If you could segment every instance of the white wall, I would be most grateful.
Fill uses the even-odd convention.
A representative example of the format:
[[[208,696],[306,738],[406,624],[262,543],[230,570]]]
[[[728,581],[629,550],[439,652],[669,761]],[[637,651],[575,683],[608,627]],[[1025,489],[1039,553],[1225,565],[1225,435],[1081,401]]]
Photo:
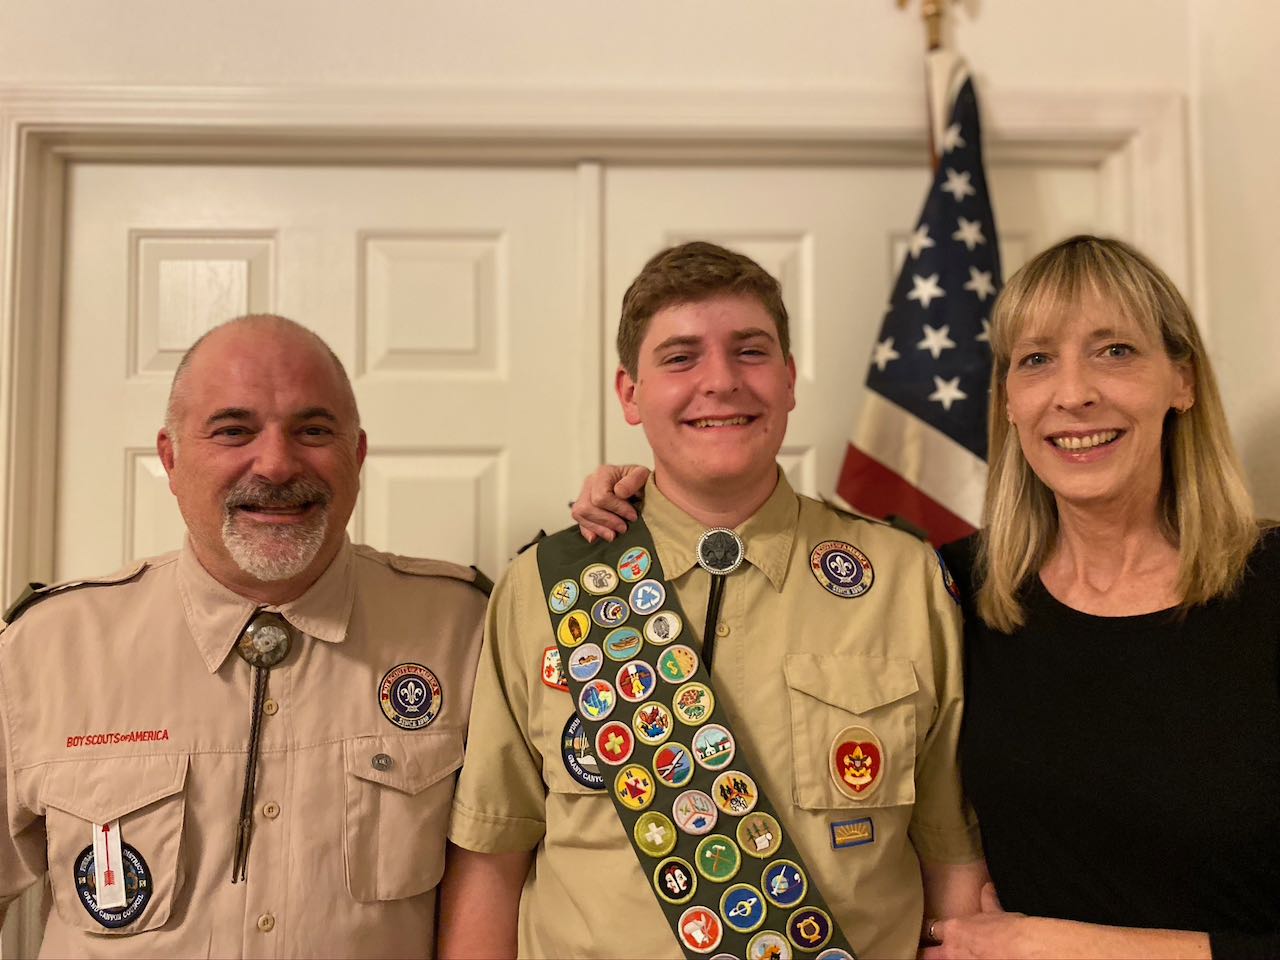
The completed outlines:
[[[4,0],[0,5],[0,84],[247,85],[417,85],[749,89],[922,90],[921,31],[916,12],[899,13],[893,0],[542,0],[375,0],[357,5],[344,0]],[[1272,95],[1271,47],[1280,27],[1280,11],[1266,0],[969,0],[954,15],[953,38],[991,89],[1169,90],[1186,96],[1191,110],[1192,152],[1198,188],[1189,200],[1197,230],[1194,303],[1204,306],[1216,361],[1226,382],[1229,412],[1262,508],[1280,516],[1280,455],[1269,427],[1280,411],[1280,378],[1271,373],[1270,360],[1280,356],[1280,326],[1272,315],[1266,286],[1280,239],[1267,232],[1280,188],[1266,167],[1280,145],[1280,105]]]

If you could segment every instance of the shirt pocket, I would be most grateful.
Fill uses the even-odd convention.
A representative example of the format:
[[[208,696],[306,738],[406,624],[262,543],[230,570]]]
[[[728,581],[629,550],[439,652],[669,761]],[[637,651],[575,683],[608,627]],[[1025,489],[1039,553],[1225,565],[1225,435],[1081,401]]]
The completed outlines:
[[[806,810],[873,808],[913,804],[915,797],[916,722],[914,696],[919,689],[912,663],[908,660],[869,656],[836,656],[809,654],[787,654],[784,666],[791,712],[793,801]],[[836,785],[837,768],[854,748],[859,750],[858,762],[870,765],[874,780],[861,791]],[[879,753],[879,769],[876,773],[872,748]]]
[[[460,731],[445,730],[410,734],[360,737],[343,742],[346,777],[344,856],[348,889],[354,899],[363,902],[396,900],[417,895],[436,887],[443,873],[445,838],[455,782],[453,775],[463,763],[463,739]]]
[[[188,767],[187,755],[117,757],[49,764],[41,789],[46,825],[49,872],[55,906],[62,921],[75,930],[108,935],[124,935],[161,928],[166,922],[185,880],[181,851],[185,814],[185,785]],[[95,873],[91,858],[95,829],[117,820],[123,862],[114,867],[124,871],[126,906],[117,910],[98,910],[95,894]]]
[[[589,726],[579,721],[575,742],[566,744],[569,721],[577,715],[571,694],[543,686],[537,693],[535,705],[539,719],[538,729],[533,738],[535,747],[541,755],[542,775],[548,793],[583,796],[607,796],[606,788],[621,767],[607,765],[597,758],[595,745],[589,738]],[[623,708],[635,709],[636,705],[621,701],[608,719],[618,718]],[[579,778],[590,779],[599,785],[593,787],[581,782]],[[571,762],[578,768],[577,776],[568,769]],[[623,720],[629,722],[629,714]],[[567,756],[572,753],[572,762]]]

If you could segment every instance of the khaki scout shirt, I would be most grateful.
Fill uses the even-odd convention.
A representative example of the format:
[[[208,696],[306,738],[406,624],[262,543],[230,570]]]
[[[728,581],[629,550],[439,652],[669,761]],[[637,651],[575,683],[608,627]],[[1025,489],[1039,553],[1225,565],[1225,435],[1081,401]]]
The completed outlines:
[[[256,605],[215,582],[186,545],[182,551],[143,562],[104,584],[67,590],[35,604],[0,635],[0,767],[5,782],[0,833],[0,905],[48,871],[54,900],[40,956],[399,956],[429,956],[433,951],[435,890],[442,872],[445,832],[469,711],[486,597],[472,585],[473,571],[449,564],[391,556],[348,543],[305,595],[276,609],[305,636],[270,674],[262,724],[247,882],[230,883],[251,716],[252,670],[232,649]],[[92,826],[118,819],[120,840],[144,860],[152,893],[136,919],[117,930],[102,926],[77,897],[76,865],[91,841]],[[435,720],[417,730],[401,729],[380,708],[379,691],[385,674],[404,662],[421,664],[439,680],[442,698]]]
[[[962,804],[955,758],[961,711],[960,620],[930,548],[893,528],[839,514],[819,502],[796,495],[783,477],[768,501],[739,528],[748,561],[726,580],[711,681],[737,739],[855,951],[864,957],[915,957],[922,914],[922,888],[917,858],[967,863],[980,857],[975,825]],[[449,838],[464,848],[486,853],[536,849],[535,863],[522,895],[518,950],[522,957],[682,957],[606,791],[582,786],[565,770],[561,734],[574,709],[570,696],[541,682],[542,651],[554,641],[534,550],[529,550],[508,569],[490,604],[470,727],[468,757],[455,797]],[[668,501],[650,480],[643,510],[665,575],[677,591],[695,649],[705,617],[710,576],[695,563],[695,545],[705,528]],[[864,799],[853,799],[836,788],[828,759],[834,739],[851,724],[872,729],[884,747],[882,782]],[[871,590],[849,600],[826,591],[808,567],[812,549],[826,540],[844,540],[865,553],[875,571]],[[752,878],[745,863],[735,881],[759,884],[760,861]]]

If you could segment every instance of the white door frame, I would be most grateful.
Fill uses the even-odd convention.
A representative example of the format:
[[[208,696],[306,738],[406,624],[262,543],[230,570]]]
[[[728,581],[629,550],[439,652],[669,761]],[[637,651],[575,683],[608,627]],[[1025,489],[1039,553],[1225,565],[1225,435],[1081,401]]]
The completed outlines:
[[[415,89],[10,87],[0,87],[0,483],[0,600],[13,598],[27,580],[45,580],[53,570],[63,199],[66,165],[74,161],[313,163],[565,163],[583,166],[599,185],[597,164],[658,163],[785,164],[919,164],[926,148],[925,115],[918,93],[831,87],[734,90]],[[1185,98],[1176,92],[1009,92],[983,91],[987,163],[1044,162],[1101,166],[1104,187],[1103,228],[1131,240],[1155,257],[1186,291],[1192,278]],[[21,931],[6,934],[4,956],[35,955],[38,917],[29,907]],[[587,317],[600,316],[600,260],[584,257],[583,310]],[[582,226],[584,243],[600,245],[599,223],[586,216]]]

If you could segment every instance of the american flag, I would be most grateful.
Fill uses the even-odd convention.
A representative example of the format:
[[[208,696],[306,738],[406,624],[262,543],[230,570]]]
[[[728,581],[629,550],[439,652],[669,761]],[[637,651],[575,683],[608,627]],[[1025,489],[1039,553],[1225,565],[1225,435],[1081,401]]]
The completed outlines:
[[[986,419],[991,356],[987,335],[991,307],[1002,281],[994,218],[982,162],[978,106],[971,80],[965,78],[954,99],[945,132],[938,138],[938,168],[913,234],[871,357],[860,418],[847,452],[837,487],[838,494],[858,511],[878,517],[897,517],[922,530],[936,546],[971,533],[980,522],[986,474]]]

